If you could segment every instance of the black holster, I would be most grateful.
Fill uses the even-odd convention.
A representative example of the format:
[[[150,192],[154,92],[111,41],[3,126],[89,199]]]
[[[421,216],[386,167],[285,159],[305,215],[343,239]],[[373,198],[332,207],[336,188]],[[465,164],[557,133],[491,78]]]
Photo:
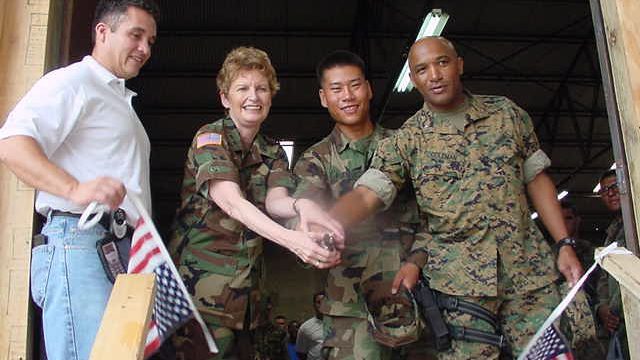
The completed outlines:
[[[509,356],[512,352],[505,337],[500,332],[500,327],[497,318],[493,313],[479,305],[459,299],[458,297],[444,294],[429,287],[427,280],[421,277],[413,292],[421,314],[433,333],[435,346],[438,351],[445,351],[451,347],[451,339],[462,341],[477,342],[488,344],[498,347],[504,355]],[[442,309],[451,312],[462,312],[484,321],[493,327],[494,333],[463,327],[446,324],[442,315]]]
[[[448,327],[444,321],[441,310],[438,305],[435,291],[430,288],[426,280],[421,278],[414,288],[413,291],[414,297],[425,322],[429,327],[433,335],[436,350],[441,351],[445,351],[451,347],[451,335]]]

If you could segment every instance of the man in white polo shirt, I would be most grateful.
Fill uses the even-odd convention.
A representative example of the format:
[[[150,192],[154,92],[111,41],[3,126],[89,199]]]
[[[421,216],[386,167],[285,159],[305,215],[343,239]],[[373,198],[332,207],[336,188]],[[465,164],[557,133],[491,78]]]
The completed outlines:
[[[32,250],[31,281],[34,302],[43,309],[43,322],[46,352],[49,360],[88,359],[112,286],[105,273],[96,250],[96,242],[105,236],[107,230],[101,224],[82,231],[77,229],[78,216],[90,202],[95,201],[107,205],[112,209],[123,207],[130,219],[138,216],[131,202],[124,199],[126,192],[136,194],[150,211],[149,166],[150,144],[146,133],[131,104],[132,97],[137,95],[125,87],[125,80],[135,77],[150,56],[156,33],[157,5],[150,0],[101,0],[97,6],[93,26],[94,47],[91,54],[81,61],[51,72],[39,80],[10,113],[0,132],[0,158],[21,180],[37,189],[36,211],[48,218],[41,232],[47,241]]]
[[[299,328],[296,341],[296,351],[297,355],[300,360],[319,360],[323,359],[322,352],[322,344],[324,340],[323,323],[322,319],[323,315],[320,309],[321,304],[325,296],[325,292],[318,292],[313,294],[313,300],[314,316],[303,323]]]

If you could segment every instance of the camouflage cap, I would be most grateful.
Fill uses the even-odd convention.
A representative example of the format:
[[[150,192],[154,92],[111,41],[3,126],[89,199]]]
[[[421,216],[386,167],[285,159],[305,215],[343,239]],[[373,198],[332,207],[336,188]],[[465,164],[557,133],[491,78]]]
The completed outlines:
[[[369,330],[376,341],[386,346],[393,348],[411,343],[417,341],[424,326],[424,324],[419,314],[418,307],[412,293],[405,289],[392,296],[388,293],[383,296],[378,296],[374,293],[369,295],[367,303],[369,326]]]

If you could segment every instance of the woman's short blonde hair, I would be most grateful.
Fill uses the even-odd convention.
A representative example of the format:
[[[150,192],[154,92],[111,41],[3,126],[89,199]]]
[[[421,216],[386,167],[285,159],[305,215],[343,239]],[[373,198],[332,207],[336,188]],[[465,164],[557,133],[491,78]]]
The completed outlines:
[[[218,74],[216,81],[218,89],[223,93],[227,94],[232,81],[237,77],[240,71],[247,70],[257,70],[263,73],[267,77],[272,97],[276,94],[279,89],[279,84],[277,79],[275,70],[272,65],[267,53],[262,50],[252,47],[242,47],[235,48],[228,53]]]

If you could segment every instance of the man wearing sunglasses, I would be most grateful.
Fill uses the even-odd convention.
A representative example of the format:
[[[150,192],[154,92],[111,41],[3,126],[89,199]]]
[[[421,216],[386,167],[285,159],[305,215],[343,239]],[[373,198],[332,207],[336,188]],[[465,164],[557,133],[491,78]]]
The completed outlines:
[[[606,272],[600,278],[598,282],[598,302],[596,306],[596,312],[601,325],[611,337],[617,333],[620,340],[625,359],[629,358],[623,311],[619,283]],[[623,222],[621,212],[619,192],[615,170],[609,170],[600,177],[600,189],[598,193],[602,201],[609,211],[613,213],[614,217],[606,231],[606,235],[604,247],[614,242],[618,242],[618,246],[626,247]]]

